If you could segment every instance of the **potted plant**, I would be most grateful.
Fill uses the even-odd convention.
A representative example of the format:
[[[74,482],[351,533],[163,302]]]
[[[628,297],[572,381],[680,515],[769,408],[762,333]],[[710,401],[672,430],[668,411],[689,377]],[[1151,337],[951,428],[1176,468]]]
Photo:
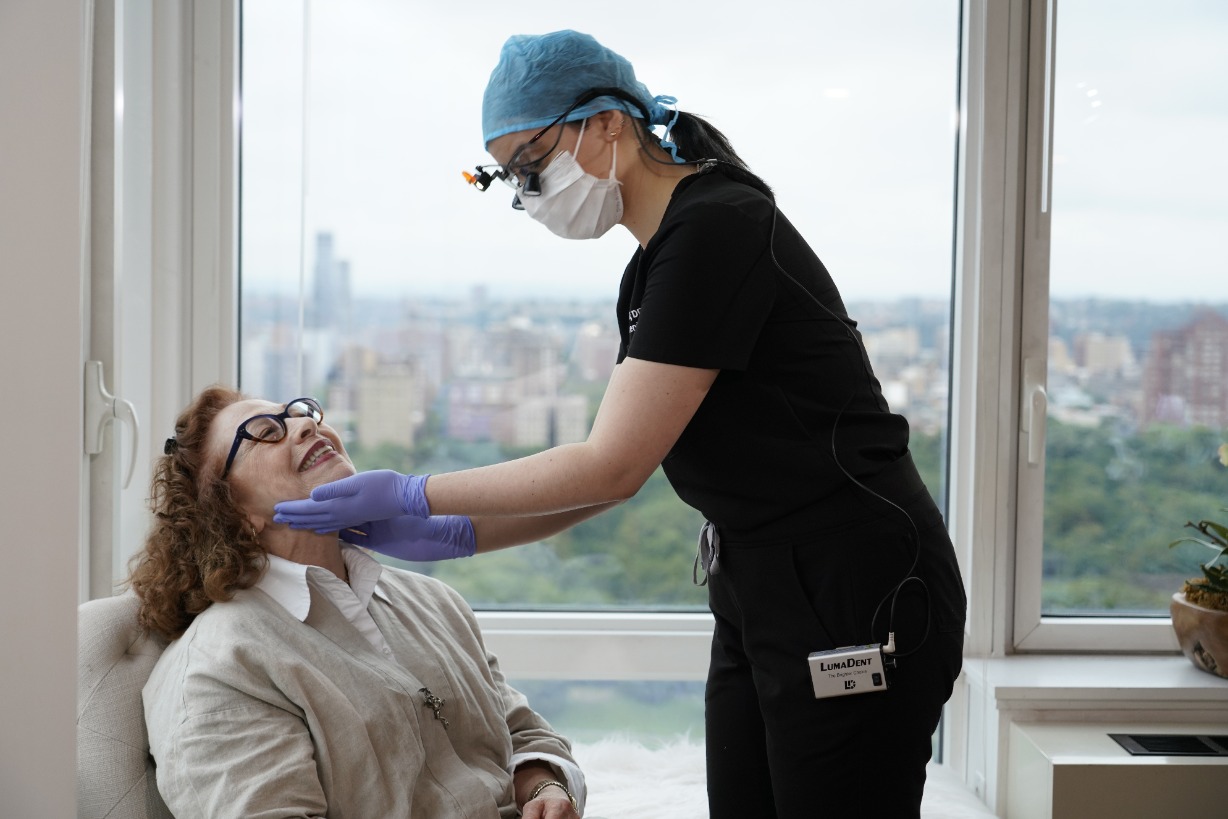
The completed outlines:
[[[1182,591],[1174,594],[1170,608],[1173,626],[1184,654],[1200,669],[1228,678],[1228,556],[1228,526],[1211,520],[1202,520],[1197,523],[1187,522],[1186,526],[1195,530],[1202,536],[1189,536],[1173,541],[1169,547],[1188,542],[1200,544],[1214,552],[1213,557],[1201,566],[1203,577],[1186,580]],[[1219,448],[1220,461],[1228,467],[1228,443]]]

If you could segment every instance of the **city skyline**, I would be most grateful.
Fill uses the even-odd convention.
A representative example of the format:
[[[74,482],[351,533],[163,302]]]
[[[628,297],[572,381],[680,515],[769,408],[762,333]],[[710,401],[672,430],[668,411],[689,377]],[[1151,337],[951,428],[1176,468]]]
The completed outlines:
[[[315,390],[327,396],[332,416],[350,426],[355,441],[369,447],[389,442],[412,448],[419,430],[435,412],[445,436],[464,441],[490,440],[512,447],[541,447],[585,438],[587,417],[601,391],[576,384],[603,385],[615,362],[619,343],[609,299],[492,298],[480,287],[464,299],[351,297],[344,260],[333,256],[331,236],[317,238],[328,262],[315,265],[316,280],[302,311],[297,298],[253,293],[244,303],[243,387],[268,395]],[[1154,422],[1228,424],[1228,392],[1216,385],[1228,382],[1228,347],[1228,306],[1194,304],[1160,309],[1147,303],[1097,300],[1055,301],[1049,360],[1050,415],[1069,424],[1094,426],[1113,417],[1139,427]],[[888,402],[920,431],[933,432],[946,426],[950,306],[943,300],[914,297],[849,303]],[[321,298],[336,299],[346,310],[321,309]],[[318,318],[300,325],[300,315]]]

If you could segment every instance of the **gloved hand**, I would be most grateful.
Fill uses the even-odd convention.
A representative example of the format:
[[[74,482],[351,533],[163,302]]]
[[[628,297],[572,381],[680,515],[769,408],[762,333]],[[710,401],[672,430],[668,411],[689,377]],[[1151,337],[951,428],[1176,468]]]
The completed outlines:
[[[431,516],[424,492],[427,476],[403,475],[391,470],[376,470],[357,474],[341,480],[319,486],[312,491],[310,499],[279,502],[275,507],[274,522],[300,529],[311,529],[320,534],[332,532],[370,522],[410,515],[422,518]]]
[[[392,557],[410,561],[433,561],[473,556],[476,550],[475,534],[470,517],[453,515],[422,518],[409,515],[369,522],[363,525],[342,530],[339,534],[344,541],[373,550]]]

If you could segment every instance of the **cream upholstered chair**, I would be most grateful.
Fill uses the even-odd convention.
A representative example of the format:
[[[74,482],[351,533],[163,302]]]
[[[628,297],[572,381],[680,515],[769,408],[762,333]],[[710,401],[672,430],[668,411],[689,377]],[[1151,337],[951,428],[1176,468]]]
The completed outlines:
[[[93,600],[78,606],[77,816],[113,819],[170,819],[170,815],[156,788],[154,763],[150,755],[142,703],[142,689],[163,647],[153,638],[144,636],[137,624],[138,599],[131,591],[117,596]]]
[[[150,754],[141,692],[153,667],[164,648],[156,639],[143,635],[137,623],[138,600],[132,591],[120,595],[88,601],[78,607],[77,803],[79,819],[174,819],[157,791],[154,762]]]

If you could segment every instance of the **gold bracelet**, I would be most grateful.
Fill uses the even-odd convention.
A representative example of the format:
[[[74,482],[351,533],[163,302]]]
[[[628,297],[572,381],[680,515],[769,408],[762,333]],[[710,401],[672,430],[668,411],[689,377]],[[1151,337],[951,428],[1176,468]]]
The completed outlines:
[[[565,784],[556,780],[544,780],[536,785],[532,791],[527,801],[531,801],[537,797],[541,791],[550,786],[555,786],[563,790],[572,805],[573,809],[578,810],[577,802],[572,794]]]

